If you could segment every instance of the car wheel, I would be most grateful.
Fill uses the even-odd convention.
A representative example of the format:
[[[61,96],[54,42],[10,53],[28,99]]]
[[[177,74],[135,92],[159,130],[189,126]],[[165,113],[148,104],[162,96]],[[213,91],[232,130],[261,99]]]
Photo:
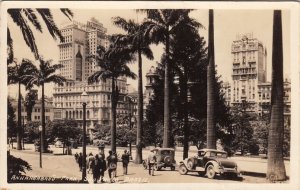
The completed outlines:
[[[182,164],[180,165],[178,170],[181,175],[186,175],[188,172],[188,170],[184,164]]]
[[[209,179],[211,179],[215,178],[216,172],[215,174],[214,167],[213,165],[209,165],[206,170],[206,174]]]

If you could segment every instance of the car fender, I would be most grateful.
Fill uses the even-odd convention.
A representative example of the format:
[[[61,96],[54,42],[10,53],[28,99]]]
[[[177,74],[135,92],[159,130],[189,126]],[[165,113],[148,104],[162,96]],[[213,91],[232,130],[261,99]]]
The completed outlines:
[[[182,165],[187,166],[187,159],[181,161],[180,160],[179,165],[184,164]]]
[[[214,170],[216,173],[220,173],[219,165],[218,162],[217,162],[213,160],[209,161],[205,164],[205,170],[206,172],[206,167],[207,169],[208,165],[213,165],[214,166]]]

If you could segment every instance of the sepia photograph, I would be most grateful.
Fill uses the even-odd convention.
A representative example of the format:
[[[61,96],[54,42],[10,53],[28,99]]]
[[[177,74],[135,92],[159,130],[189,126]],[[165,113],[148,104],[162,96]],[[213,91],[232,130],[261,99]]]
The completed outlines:
[[[35,184],[42,188],[49,184],[62,188],[148,189],[159,188],[174,189],[208,187],[224,189],[243,189],[258,188],[262,185],[276,189],[299,189],[299,78],[299,17],[298,4],[294,3],[250,3],[150,2],[39,2],[1,2],[1,92],[1,145],[1,178],[0,189],[32,189]]]

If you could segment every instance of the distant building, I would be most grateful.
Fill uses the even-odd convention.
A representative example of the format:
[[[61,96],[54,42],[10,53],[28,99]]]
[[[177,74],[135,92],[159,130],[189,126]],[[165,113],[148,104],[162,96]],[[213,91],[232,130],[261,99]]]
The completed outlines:
[[[247,101],[251,104],[250,111],[258,111],[257,101],[259,100],[258,95],[258,85],[262,83],[266,82],[267,62],[266,64],[267,51],[263,45],[258,39],[254,38],[252,34],[246,34],[244,35],[238,35],[236,40],[232,44],[232,49],[231,49],[233,65],[232,70],[231,98],[231,104],[237,104],[243,101]]]
[[[96,63],[95,59],[89,59],[92,55],[96,55],[97,47],[100,45],[107,49],[109,45],[109,36],[106,34],[107,30],[99,21],[94,18],[92,18],[84,24],[75,21],[61,28],[61,31],[65,41],[58,44],[60,55],[59,61],[64,67],[60,69],[60,74],[68,80],[62,86],[58,85],[54,86],[53,100],[54,110],[54,119],[75,119],[78,123],[79,127],[83,125],[83,111],[81,95],[85,90],[88,95],[88,99],[86,115],[88,133],[92,139],[93,137],[93,130],[96,125],[100,126],[111,125],[111,80],[107,79],[106,81],[100,80],[96,83],[92,84],[88,84],[87,81],[88,77],[101,69]],[[119,99],[117,106],[117,114],[124,114],[128,111],[125,106],[127,90],[127,80],[124,76],[117,79],[116,84],[120,90]]]
[[[52,99],[50,98],[45,98],[45,121],[53,121],[54,117],[54,108],[52,104]],[[41,100],[40,98],[39,100],[37,100],[33,108],[31,118],[33,122],[41,122]],[[27,122],[27,114],[26,109],[24,105],[24,102],[22,101],[21,118],[23,123],[23,119],[25,125]],[[12,99],[10,100],[15,111],[16,116],[17,116],[18,110],[18,102],[16,99]],[[16,118],[17,120],[17,117]]]
[[[146,74],[146,82],[144,94],[144,110],[146,110],[147,106],[148,106],[151,99],[154,93],[153,90],[153,83],[154,85],[156,81],[158,76],[156,69],[153,65]]]
[[[265,114],[270,112],[271,98],[271,83],[266,81],[267,71],[267,50],[263,45],[258,39],[254,38],[252,34],[248,34],[244,35],[237,35],[237,39],[232,43],[232,47],[231,51],[232,55],[232,82],[224,82],[222,85],[222,91],[227,105],[234,106],[232,105],[238,104],[246,100],[250,105],[249,112],[254,112],[260,115],[264,113]],[[289,80],[285,78],[284,85],[284,116],[290,116],[291,98],[291,84]]]

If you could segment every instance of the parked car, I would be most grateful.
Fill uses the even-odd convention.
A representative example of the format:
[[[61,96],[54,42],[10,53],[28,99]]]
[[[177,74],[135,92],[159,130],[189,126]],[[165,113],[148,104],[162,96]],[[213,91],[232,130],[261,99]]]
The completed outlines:
[[[175,150],[171,148],[156,148],[151,150],[153,153],[154,151],[157,161],[155,165],[155,170],[159,171],[160,170],[163,168],[170,167],[171,170],[174,171],[176,166],[176,162],[174,158],[175,156]],[[143,160],[143,166],[146,170],[148,167],[148,160],[146,159],[147,160]]]
[[[63,146],[63,145],[62,141],[58,140],[54,143],[54,144],[56,148],[62,148]]]
[[[189,172],[198,172],[199,176],[203,174],[203,172],[205,173],[207,177],[211,179],[216,177],[217,173],[219,175],[229,175],[233,177],[238,177],[240,174],[240,172],[237,165],[234,161],[228,159],[227,154],[227,152],[214,149],[199,149],[197,155],[193,157],[188,158],[184,160],[179,163],[179,172],[181,175],[185,175]]]

